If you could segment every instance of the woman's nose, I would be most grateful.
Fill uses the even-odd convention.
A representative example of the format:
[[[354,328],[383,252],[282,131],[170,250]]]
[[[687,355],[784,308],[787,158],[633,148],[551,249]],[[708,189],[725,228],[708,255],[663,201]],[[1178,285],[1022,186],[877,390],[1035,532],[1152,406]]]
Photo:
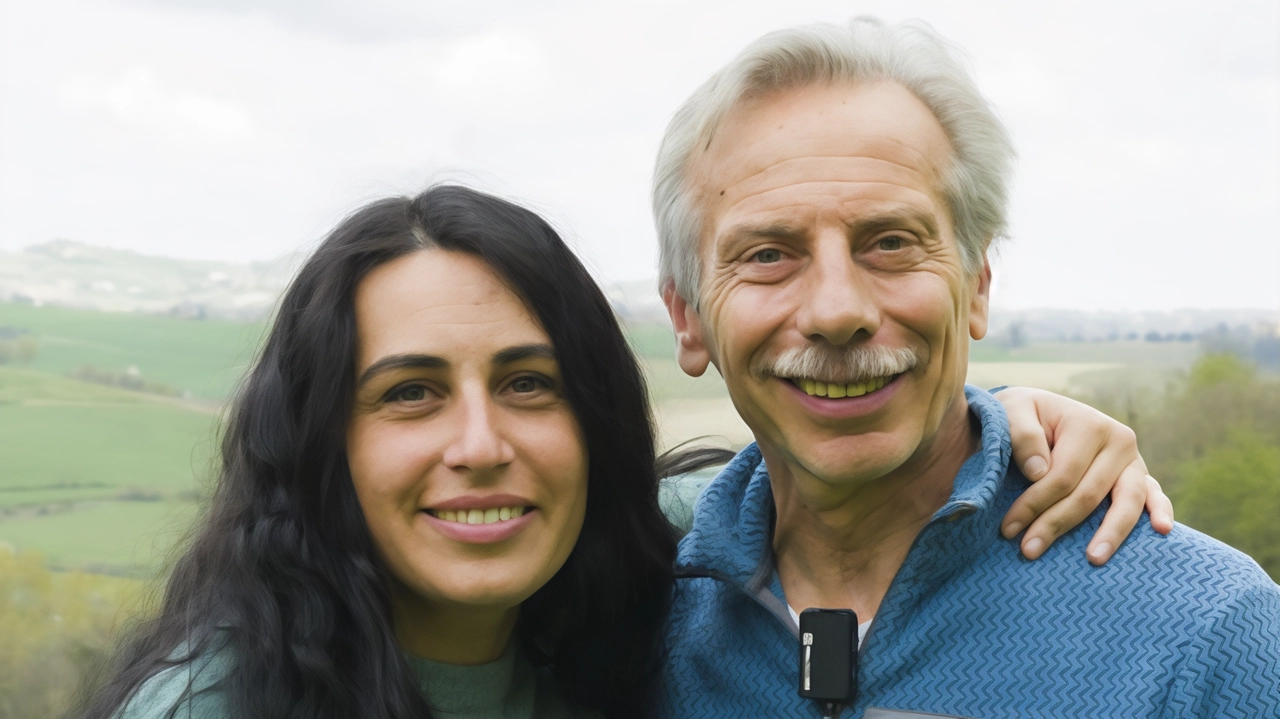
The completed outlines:
[[[480,472],[498,468],[514,461],[514,449],[504,435],[500,421],[500,412],[486,388],[468,388],[455,395],[456,418],[458,423],[455,435],[446,450],[443,459],[446,466],[458,471]]]

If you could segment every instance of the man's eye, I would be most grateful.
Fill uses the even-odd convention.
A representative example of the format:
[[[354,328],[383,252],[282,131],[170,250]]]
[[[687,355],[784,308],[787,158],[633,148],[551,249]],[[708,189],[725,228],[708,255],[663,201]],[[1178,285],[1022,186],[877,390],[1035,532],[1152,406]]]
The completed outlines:
[[[779,262],[782,258],[782,253],[776,249],[765,249],[753,254],[752,259],[757,262],[766,264]]]
[[[878,248],[885,251],[895,251],[900,249],[903,247],[904,241],[901,237],[891,236],[882,239],[878,241]]]
[[[396,402],[417,402],[426,399],[427,395],[427,389],[422,385],[414,384],[397,388],[391,391],[386,397],[387,401]]]

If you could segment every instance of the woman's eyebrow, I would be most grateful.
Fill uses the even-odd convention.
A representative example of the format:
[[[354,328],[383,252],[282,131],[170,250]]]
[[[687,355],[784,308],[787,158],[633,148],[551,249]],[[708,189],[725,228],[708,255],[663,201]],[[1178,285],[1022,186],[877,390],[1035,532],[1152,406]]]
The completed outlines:
[[[357,384],[357,388],[362,387],[376,375],[393,369],[418,368],[437,369],[447,367],[449,363],[441,357],[421,354],[399,354],[382,357],[367,368],[361,375]]]
[[[496,365],[509,364],[531,358],[556,359],[554,348],[547,344],[535,343],[510,347],[493,354],[492,362]]]

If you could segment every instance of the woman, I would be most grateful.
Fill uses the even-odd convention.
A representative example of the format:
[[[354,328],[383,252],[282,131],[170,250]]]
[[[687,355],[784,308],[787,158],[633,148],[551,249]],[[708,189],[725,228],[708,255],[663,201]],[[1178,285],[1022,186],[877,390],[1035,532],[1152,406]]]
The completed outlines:
[[[354,213],[321,244],[286,292],[264,348],[236,398],[223,442],[220,477],[207,518],[171,575],[159,617],[140,628],[119,655],[113,675],[85,713],[85,717],[240,716],[364,717],[633,715],[661,657],[660,637],[675,550],[675,534],[659,508],[650,410],[639,370],[607,302],[584,268],[545,222],[524,208],[464,188],[443,186],[416,197],[378,201]]]

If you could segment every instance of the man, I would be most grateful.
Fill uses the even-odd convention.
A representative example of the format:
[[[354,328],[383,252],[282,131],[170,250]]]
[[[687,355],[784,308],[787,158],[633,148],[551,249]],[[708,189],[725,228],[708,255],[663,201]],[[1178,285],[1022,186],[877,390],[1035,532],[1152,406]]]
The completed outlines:
[[[1280,703],[1280,590],[1248,557],[1182,526],[1166,537],[1140,530],[1106,567],[1091,567],[1081,555],[1102,509],[1034,563],[1022,559],[999,534],[1001,517],[1028,484],[1010,460],[1008,420],[991,394],[965,385],[969,341],[986,333],[991,272],[986,249],[1004,231],[1007,191],[1014,154],[1006,131],[946,42],[927,27],[859,19],[846,28],[819,25],[766,35],[695,92],[673,119],[659,154],[653,199],[662,247],[663,294],[675,328],[682,370],[697,377],[714,363],[757,442],[740,453],[700,497],[692,531],[681,544],[660,713],[667,716],[824,717],[831,708],[799,696],[797,613],[809,608],[852,608],[864,636],[852,716],[1073,717],[1275,717]]]

